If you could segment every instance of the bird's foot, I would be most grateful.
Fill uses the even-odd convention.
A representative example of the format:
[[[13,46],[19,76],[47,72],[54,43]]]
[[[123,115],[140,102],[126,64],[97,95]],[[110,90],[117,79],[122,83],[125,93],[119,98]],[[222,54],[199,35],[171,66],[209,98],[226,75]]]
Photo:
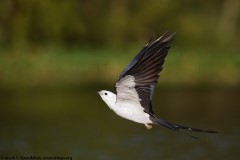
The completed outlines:
[[[149,131],[152,127],[153,126],[149,124],[145,124],[146,127]]]

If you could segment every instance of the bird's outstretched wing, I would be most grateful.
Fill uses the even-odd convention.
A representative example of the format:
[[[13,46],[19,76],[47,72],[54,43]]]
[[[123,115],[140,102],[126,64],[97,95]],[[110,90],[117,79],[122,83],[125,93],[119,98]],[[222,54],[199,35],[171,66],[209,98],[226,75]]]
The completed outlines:
[[[170,45],[173,40],[174,34],[168,35],[167,31],[160,37],[154,41],[151,41],[146,44],[143,49],[139,52],[122,72],[119,77],[115,86],[117,91],[117,101],[124,100],[129,100],[138,102],[140,101],[142,107],[144,107],[144,111],[150,114],[153,114],[152,105],[152,97],[154,90],[154,88],[157,83],[158,78],[165,60],[164,60],[167,55]]]

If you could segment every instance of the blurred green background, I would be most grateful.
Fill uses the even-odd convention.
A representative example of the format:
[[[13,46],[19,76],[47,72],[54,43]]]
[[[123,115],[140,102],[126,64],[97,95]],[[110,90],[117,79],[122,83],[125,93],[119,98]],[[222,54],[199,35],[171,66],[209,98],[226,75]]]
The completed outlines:
[[[71,156],[75,159],[228,159],[237,159],[240,155],[238,151],[240,138],[240,52],[240,2],[236,0],[227,0],[197,1],[183,0],[176,1],[170,0],[149,1],[139,0],[104,0],[100,1],[90,0],[0,0],[0,146],[0,155],[45,156]],[[176,36],[165,62],[154,97],[154,112],[165,120],[195,127],[206,128],[219,131],[219,135],[199,134],[193,134],[200,137],[200,141],[196,141],[186,136],[155,126],[151,131],[147,131],[144,126],[119,118],[105,105],[96,92],[103,89],[114,91],[114,85],[120,72],[145,44],[153,34],[160,35],[166,31],[176,32]]]

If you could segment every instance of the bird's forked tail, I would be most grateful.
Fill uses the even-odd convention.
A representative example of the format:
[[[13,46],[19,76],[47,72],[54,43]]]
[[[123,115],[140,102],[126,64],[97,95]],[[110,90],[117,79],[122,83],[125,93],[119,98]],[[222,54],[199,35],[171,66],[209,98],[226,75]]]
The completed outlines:
[[[153,122],[159,125],[161,125],[167,128],[175,131],[179,131],[179,133],[182,128],[182,130],[193,131],[197,132],[212,133],[219,133],[216,131],[208,130],[196,128],[188,127],[172,123],[162,120],[156,117],[155,116],[153,121],[155,121]],[[194,138],[196,138],[196,137],[189,135],[190,136]],[[182,131],[181,133],[183,133]]]

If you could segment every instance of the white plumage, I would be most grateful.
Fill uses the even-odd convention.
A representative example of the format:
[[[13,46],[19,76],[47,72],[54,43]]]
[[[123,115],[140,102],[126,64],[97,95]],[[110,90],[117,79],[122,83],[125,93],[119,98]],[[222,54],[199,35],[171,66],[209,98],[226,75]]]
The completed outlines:
[[[117,101],[116,95],[113,93],[112,92],[103,90],[104,91],[100,91],[99,93],[103,100],[109,107],[112,110],[118,115],[124,118],[138,123],[147,124],[151,124],[152,122],[150,119],[150,118],[149,114],[145,113],[143,108],[142,108],[140,103],[134,100],[132,101],[129,99],[118,99]]]

